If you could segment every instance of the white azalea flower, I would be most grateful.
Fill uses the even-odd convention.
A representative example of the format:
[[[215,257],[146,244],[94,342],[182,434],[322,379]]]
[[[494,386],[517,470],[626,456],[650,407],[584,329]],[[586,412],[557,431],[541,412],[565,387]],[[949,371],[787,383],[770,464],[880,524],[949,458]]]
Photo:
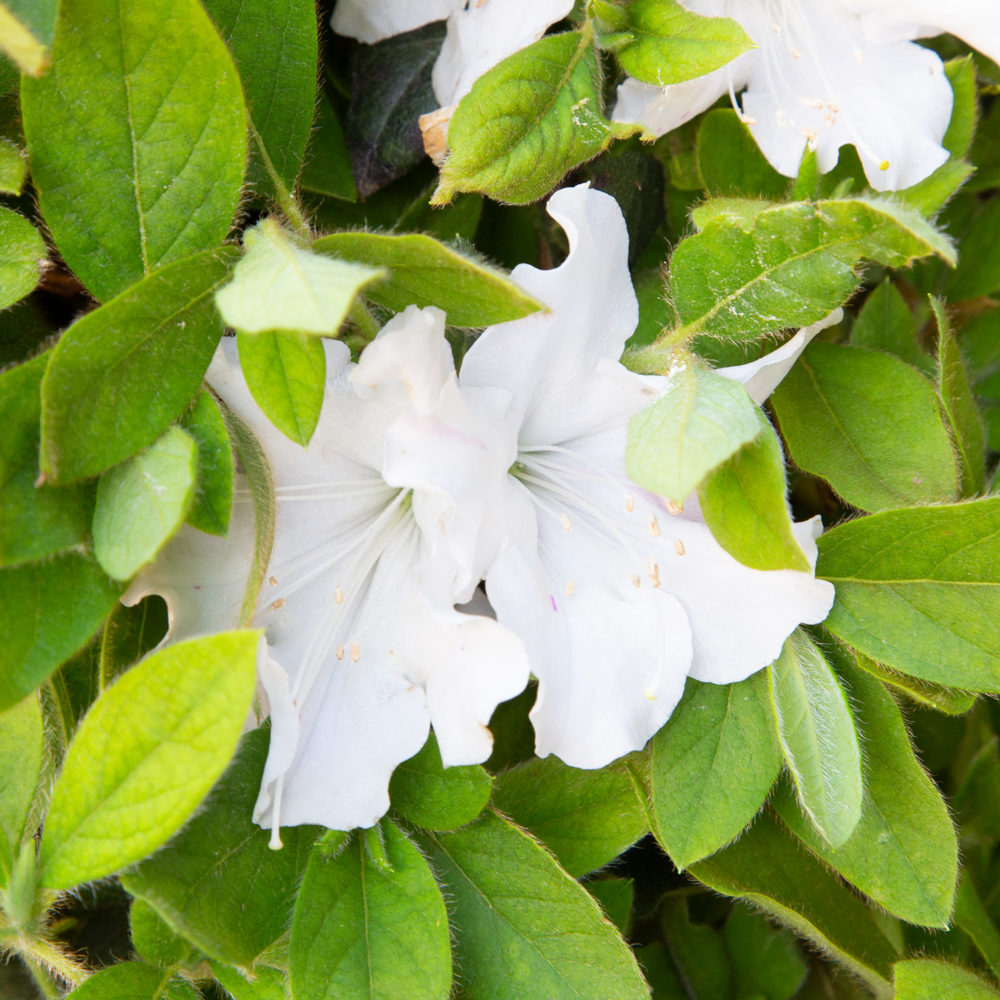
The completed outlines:
[[[624,469],[628,419],[655,401],[665,380],[636,375],[617,362],[637,320],[637,306],[627,267],[627,230],[615,200],[585,185],[556,192],[547,209],[569,235],[570,254],[560,267],[545,272],[523,264],[512,272],[515,280],[552,310],[487,329],[466,355],[460,374],[463,387],[503,386],[514,396],[511,418],[518,430],[519,452],[505,500],[506,543],[486,574],[487,593],[499,621],[524,638],[540,690],[532,715],[540,756],[555,753],[572,766],[597,767],[642,745],[668,719],[689,675],[720,684],[740,680],[776,659],[787,636],[801,622],[821,622],[831,608],[833,587],[803,571],[752,571],[723,551],[694,509],[681,510],[630,482]],[[771,376],[789,367],[811,333],[803,332],[794,348],[731,373],[744,382],[768,368]],[[796,526],[797,539],[814,566],[816,521]]]
[[[366,44],[373,44],[383,39],[397,34],[414,30],[430,22],[447,18],[451,13],[465,7],[466,0],[363,0],[338,0],[331,19],[331,26],[336,33],[357,39]]]
[[[344,344],[327,340],[327,388],[320,422],[307,450],[291,442],[272,426],[250,395],[239,368],[234,340],[224,340],[208,372],[208,383],[257,436],[272,468],[277,505],[273,552],[252,624],[265,627],[270,657],[260,670],[272,717],[271,746],[254,818],[277,838],[279,826],[315,823],[340,829],[371,825],[388,809],[388,780],[394,768],[421,748],[433,723],[445,765],[481,762],[490,754],[492,740],[486,726],[496,705],[520,692],[529,678],[523,644],[492,619],[457,612],[453,604],[469,600],[495,550],[497,535],[485,531],[515,449],[501,422],[507,394],[459,389],[439,310],[410,308],[388,324],[354,367]],[[239,493],[228,540],[184,528],[152,567],[143,572],[127,597],[131,603],[152,592],[164,595],[169,604],[173,639],[235,626],[253,550],[253,514],[247,489]]]
[[[745,88],[741,101],[743,117],[767,159],[783,175],[795,177],[806,146],[815,149],[821,172],[835,166],[841,145],[853,144],[857,149],[870,185],[877,190],[899,190],[921,181],[946,160],[949,153],[940,145],[950,120],[953,96],[939,56],[909,40],[947,30],[994,59],[1000,58],[1000,8],[991,0],[905,0],[831,0],[821,3],[800,3],[793,0],[685,0],[685,6],[698,14],[734,17],[758,46],[717,71],[663,89],[628,78],[619,88],[615,120],[637,122],[659,136],[704,110],[728,92],[735,107],[737,92]]]

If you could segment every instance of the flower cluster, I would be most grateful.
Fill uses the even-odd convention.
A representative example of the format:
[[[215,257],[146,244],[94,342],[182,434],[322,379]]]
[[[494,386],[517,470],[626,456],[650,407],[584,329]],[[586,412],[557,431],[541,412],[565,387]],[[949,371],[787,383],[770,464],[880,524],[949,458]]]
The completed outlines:
[[[486,726],[496,705],[520,692],[533,674],[540,685],[532,716],[539,755],[555,754],[574,766],[595,768],[644,745],[669,717],[688,676],[716,683],[736,682],[772,662],[797,624],[820,622],[832,606],[833,587],[806,571],[749,569],[723,550],[699,516],[696,498],[680,508],[630,482],[624,467],[629,418],[656,401],[668,378],[636,375],[617,361],[638,319],[627,263],[628,236],[615,200],[584,185],[553,194],[547,209],[567,233],[571,252],[559,267],[545,271],[519,265],[511,277],[548,309],[489,329],[472,345],[456,375],[440,309],[409,307],[386,325],[353,365],[345,344],[326,340],[326,397],[318,428],[307,449],[281,436],[253,401],[240,371],[233,340],[224,340],[207,375],[214,392],[256,434],[271,466],[277,505],[273,551],[254,618],[268,638],[259,673],[271,716],[271,747],[255,816],[277,839],[279,826],[314,822],[341,829],[372,825],[388,809],[388,780],[394,768],[421,748],[432,725],[446,766],[482,762],[493,742]],[[240,491],[227,540],[185,528],[133,585],[128,601],[159,592],[169,602],[172,640],[236,625],[254,543],[254,513],[246,488]],[[759,403],[789,368],[819,324],[759,361],[728,371]],[[815,521],[794,526],[810,565],[816,564]]]

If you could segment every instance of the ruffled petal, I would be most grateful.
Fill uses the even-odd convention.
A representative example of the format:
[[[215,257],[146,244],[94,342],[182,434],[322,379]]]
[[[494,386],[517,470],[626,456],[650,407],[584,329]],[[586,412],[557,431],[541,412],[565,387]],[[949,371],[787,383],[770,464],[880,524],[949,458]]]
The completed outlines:
[[[466,0],[422,0],[418,3],[395,0],[338,0],[331,21],[332,28],[338,34],[355,38],[367,44],[371,44],[388,37],[417,28],[432,21],[444,19],[454,12],[464,7]]]
[[[664,87],[644,83],[629,77],[617,87],[617,101],[611,116],[614,121],[636,123],[655,136],[661,136],[683,124],[710,107],[731,88],[738,89],[743,83],[741,71],[743,56],[732,63],[715,71],[692,79]]]

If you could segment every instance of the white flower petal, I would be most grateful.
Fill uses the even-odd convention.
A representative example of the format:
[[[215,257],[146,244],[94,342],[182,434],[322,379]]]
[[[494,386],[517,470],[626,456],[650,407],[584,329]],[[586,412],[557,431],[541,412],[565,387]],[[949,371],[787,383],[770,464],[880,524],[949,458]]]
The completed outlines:
[[[644,83],[629,77],[617,87],[617,101],[611,117],[614,121],[638,123],[654,135],[659,136],[673,130],[710,107],[732,87],[737,90],[743,83],[738,66],[730,65],[693,79],[664,87]]]
[[[838,308],[816,323],[803,328],[783,345],[755,361],[740,365],[715,369],[716,373],[742,384],[754,402],[760,405],[766,400],[789,371],[813,338],[821,331],[840,322],[843,317],[843,310]]]
[[[456,7],[449,17],[447,35],[432,72],[433,89],[441,106],[456,105],[482,74],[512,54],[538,40],[549,26],[567,16],[574,6],[572,0],[475,0],[466,7]]]
[[[393,0],[338,0],[330,23],[335,32],[371,44],[390,36],[415,29],[430,22],[447,18],[451,13],[464,7],[466,0]]]

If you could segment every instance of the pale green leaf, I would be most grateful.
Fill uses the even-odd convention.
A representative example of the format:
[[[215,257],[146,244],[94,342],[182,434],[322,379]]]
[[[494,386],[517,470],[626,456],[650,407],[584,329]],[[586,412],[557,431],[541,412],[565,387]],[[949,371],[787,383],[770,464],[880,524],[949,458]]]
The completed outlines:
[[[229,995],[235,1000],[290,1000],[290,991],[288,975],[285,971],[263,966],[255,968],[249,979],[236,970],[212,961],[211,966],[214,974]]]
[[[447,131],[450,152],[442,167],[439,187],[430,202],[445,205],[458,191],[480,192],[501,201],[524,205],[540,198],[553,189],[569,170],[594,157],[608,145],[614,132],[602,113],[600,70],[590,30],[547,36],[509,57],[478,78],[453,114]]]
[[[441,892],[424,858],[397,827],[385,820],[378,828],[386,863],[378,864],[368,853],[362,836],[358,836],[336,856],[328,856],[321,846],[314,849],[300,889],[293,918],[289,950],[292,993],[315,1000],[425,1000],[445,1000],[450,995],[452,974],[447,912]]]
[[[27,174],[27,166],[25,152],[11,140],[0,137],[0,193],[8,194],[17,196],[21,194]]]
[[[313,245],[314,250],[348,261],[389,268],[387,280],[365,287],[365,295],[373,301],[398,313],[411,304],[422,306],[434,305],[444,309],[449,326],[480,327],[517,319],[543,308],[542,304],[530,297],[501,272],[426,235],[420,234],[393,235],[356,232],[343,232],[320,238]]]
[[[40,278],[40,266],[47,257],[47,251],[43,240],[32,224],[22,216],[7,208],[0,207],[0,309],[5,309],[26,296],[36,287]]]
[[[138,957],[146,963],[161,968],[167,968],[181,964],[192,955],[194,950],[191,944],[175,933],[148,903],[141,899],[133,899],[129,907],[129,927],[132,944]]]
[[[28,697],[0,713],[0,885],[6,884],[14,858],[18,852],[24,835],[35,832],[25,829],[45,761],[45,746],[42,715],[37,697]]]
[[[66,263],[100,301],[111,299],[155,268],[224,242],[232,222],[243,182],[247,122],[241,85],[232,58],[198,0],[62,0],[52,51],[52,69],[37,80],[25,78],[20,94],[33,178],[43,216]]]
[[[838,637],[869,656],[896,669],[933,682],[972,691],[1000,691],[1000,582],[995,568],[1000,564],[1000,498],[988,498],[960,504],[888,511],[839,525],[820,536],[817,575],[836,584],[836,600],[825,626]]]
[[[173,835],[192,813],[231,758],[254,691],[259,632],[230,632],[167,646],[121,676],[93,705],[74,736],[53,793],[39,853],[39,883],[50,888],[68,888],[117,871],[145,857]]]
[[[368,283],[382,276],[381,270],[316,254],[301,245],[271,217],[244,234],[245,254],[234,270],[232,280],[215,293],[216,304],[227,325],[241,332],[251,334],[278,330],[295,331],[326,336],[335,336],[356,294]]]
[[[145,452],[106,472],[99,481],[93,525],[95,555],[100,565],[113,579],[126,580],[151,561],[183,523],[194,493],[197,465],[197,447],[193,437],[178,427],[171,427]]]
[[[782,758],[775,731],[766,677],[761,673],[733,685],[702,684],[689,678],[684,695],[667,723],[653,739],[650,766],[650,785],[655,834],[675,864],[682,869],[720,849],[744,830],[762,806],[780,770]]]
[[[740,384],[696,365],[690,357],[673,365],[659,399],[650,407],[634,416],[629,423],[626,459],[628,475],[638,484],[681,505],[708,473],[761,433],[757,408]]]
[[[823,839],[833,846],[841,846],[849,837],[861,818],[863,793],[860,751],[855,723],[843,689],[821,652],[805,633],[796,630],[786,641],[780,656],[768,669],[773,707],[779,742],[799,800],[812,823]]]

